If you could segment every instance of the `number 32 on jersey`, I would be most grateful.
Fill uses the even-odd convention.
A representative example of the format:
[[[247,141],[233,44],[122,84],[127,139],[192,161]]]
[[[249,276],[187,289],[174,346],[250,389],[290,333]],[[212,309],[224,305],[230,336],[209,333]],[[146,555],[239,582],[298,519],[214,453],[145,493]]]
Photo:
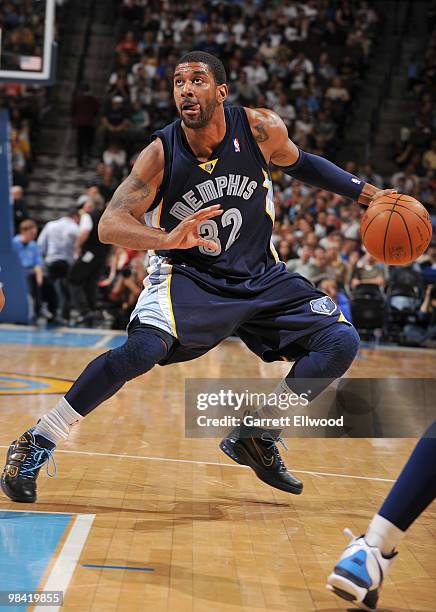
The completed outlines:
[[[217,256],[221,254],[222,250],[222,245],[219,236],[219,229],[218,224],[215,220],[211,219],[201,223],[199,227],[199,232],[202,238],[213,241],[217,245],[218,249],[216,250],[206,247],[200,246],[199,251],[203,254],[213,256]],[[229,249],[239,236],[240,229],[242,225],[242,216],[240,210],[236,208],[232,208],[225,211],[220,218],[220,222],[223,227],[232,226],[230,234],[224,249],[226,251]]]

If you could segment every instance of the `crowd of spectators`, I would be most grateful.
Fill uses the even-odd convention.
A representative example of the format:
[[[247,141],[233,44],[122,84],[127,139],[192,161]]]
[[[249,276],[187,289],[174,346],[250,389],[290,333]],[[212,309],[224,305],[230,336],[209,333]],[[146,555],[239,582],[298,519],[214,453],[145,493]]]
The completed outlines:
[[[10,141],[12,166],[15,184],[24,188],[28,186],[34,158],[32,145],[40,125],[40,112],[45,105],[46,95],[46,89],[27,84],[9,83],[0,83],[0,107],[8,109],[11,123]]]
[[[34,58],[35,63],[33,69],[38,69],[38,59],[42,66],[44,34],[45,1],[25,0],[7,0],[0,5],[0,27],[2,31],[2,69],[15,70],[20,70],[24,68],[29,58]]]
[[[158,129],[176,117],[172,98],[172,75],[176,61],[185,52],[196,49],[218,54],[226,66],[229,86],[229,103],[272,108],[283,117],[295,142],[305,149],[334,159],[345,123],[359,90],[359,83],[366,70],[381,19],[370,2],[343,0],[319,0],[271,2],[267,0],[250,0],[246,2],[215,2],[208,5],[200,1],[172,3],[165,0],[124,0],[120,5],[120,38],[116,48],[113,70],[110,76],[100,124],[105,150],[113,143],[126,152],[125,162],[119,155],[118,171],[126,168],[131,157],[150,135],[151,129]]]
[[[38,71],[42,69],[44,41],[44,20],[46,8],[46,0],[6,0],[0,3],[0,17],[1,49],[0,62],[2,70],[19,71]],[[43,112],[47,105],[49,92],[47,88],[28,83],[0,82],[0,108],[8,109],[11,122],[11,148],[14,184],[24,187],[28,185],[34,158],[33,144],[36,140]],[[56,5],[60,8],[67,0],[56,0]]]
[[[50,273],[50,259],[45,251],[48,284],[55,288],[51,317],[61,320],[72,320],[78,325],[94,323],[103,311],[106,324],[122,327],[140,291],[146,265],[146,255],[122,249],[97,252],[95,229],[102,208],[133,164],[138,151],[147,143],[151,132],[171,121],[175,116],[171,90],[173,69],[177,60],[184,52],[195,48],[215,53],[223,59],[227,69],[231,103],[272,108],[284,118],[293,140],[304,149],[334,159],[340,138],[371,56],[371,51],[383,16],[377,13],[377,3],[346,0],[320,0],[268,2],[263,0],[212,3],[190,2],[188,12],[182,3],[153,0],[124,0],[120,5],[121,28],[105,100],[100,104],[85,84],[73,102],[72,115],[79,134],[78,164],[89,168],[98,116],[102,147],[95,177],[79,201],[80,221],[72,212],[64,226],[78,226],[74,247],[62,269],[62,283]],[[288,269],[302,274],[338,301],[346,319],[353,318],[351,303],[360,288],[370,287],[386,300],[393,287],[402,284],[389,268],[378,262],[362,249],[359,233],[362,208],[330,193],[304,185],[274,170],[276,220],[272,240]],[[436,250],[434,246],[419,262],[408,268],[416,286],[418,303],[432,311],[431,288],[436,282]],[[416,178],[405,165],[403,176],[392,177],[393,186],[417,197],[432,208],[431,175]],[[390,185],[369,163],[360,168],[352,160],[345,165],[347,170],[380,187]],[[434,148],[421,152],[422,165],[433,163]],[[426,57],[427,72],[431,62],[433,45]],[[422,316],[419,325],[432,319]]]
[[[398,169],[391,178],[391,184],[400,191],[404,191],[431,206],[435,206],[436,178],[436,113],[435,109],[436,93],[435,85],[436,81],[436,2],[431,2],[429,6],[427,24],[431,33],[425,47],[424,56],[419,59],[415,54],[410,57],[407,68],[408,72],[408,90],[407,95],[414,105],[414,111],[408,123],[402,127],[399,139],[395,145],[394,161]]]
[[[13,240],[13,247],[19,257],[26,276],[31,302],[31,321],[35,323],[46,322],[67,325],[84,326],[107,325],[122,329],[127,325],[130,313],[141,291],[146,272],[147,254],[125,249],[111,249],[98,241],[97,226],[104,208],[104,200],[97,185],[90,185],[86,191],[63,217],[45,224],[38,236],[37,224],[31,219],[24,219],[19,223],[17,232]]]

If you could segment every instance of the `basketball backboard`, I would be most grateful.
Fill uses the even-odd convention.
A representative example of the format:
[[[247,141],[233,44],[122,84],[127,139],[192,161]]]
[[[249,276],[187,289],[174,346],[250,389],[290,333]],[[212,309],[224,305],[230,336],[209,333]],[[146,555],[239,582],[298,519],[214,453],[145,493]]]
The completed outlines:
[[[0,22],[3,26],[0,30],[0,81],[48,84],[53,80],[54,75],[56,42],[55,44],[54,37],[55,0],[29,0],[17,3],[0,3]]]

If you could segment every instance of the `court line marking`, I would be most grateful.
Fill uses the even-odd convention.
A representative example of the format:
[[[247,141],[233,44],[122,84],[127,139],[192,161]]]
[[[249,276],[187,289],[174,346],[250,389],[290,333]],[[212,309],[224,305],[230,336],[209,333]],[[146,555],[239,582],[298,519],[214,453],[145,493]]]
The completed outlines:
[[[107,347],[107,343],[117,336],[114,334],[108,334],[104,336],[93,345],[92,348],[105,348]]]
[[[39,510],[22,510],[8,509],[0,508],[0,512],[5,512],[26,513],[49,514],[72,515],[72,516],[80,514],[81,513],[73,512],[63,512]]]
[[[91,568],[108,569],[117,569],[135,571],[148,571],[152,572],[155,571],[154,568],[140,567],[122,566],[108,565],[86,564],[81,564],[81,567]]]
[[[74,328],[62,326],[58,326],[50,329],[44,328],[42,330],[45,333],[55,333],[76,334],[78,333],[86,335],[104,335],[109,336],[126,335],[126,332],[122,330],[109,330],[101,328]],[[41,330],[41,328],[37,326],[8,324],[2,323],[1,328],[2,330],[15,331],[21,331],[26,332],[33,331],[37,332]]]
[[[138,460],[158,461],[184,463],[200,465],[212,465],[221,467],[238,468],[248,469],[248,466],[236,464],[213,462],[160,457],[143,456],[120,454],[106,453],[85,451],[63,450],[60,449],[55,452],[62,453],[92,456],[111,457]],[[384,478],[343,474],[301,470],[292,469],[292,473],[296,473],[320,476],[334,477],[355,479],[373,481],[394,483],[396,479],[390,479]],[[10,448],[7,446],[0,446],[0,448]]]
[[[78,514],[65,542],[52,569],[44,586],[44,591],[61,591],[65,594],[90,531],[91,527],[96,515],[94,514]],[[47,612],[47,606],[38,606],[34,608],[34,612]],[[51,612],[58,612],[61,608],[61,606],[50,607]]]

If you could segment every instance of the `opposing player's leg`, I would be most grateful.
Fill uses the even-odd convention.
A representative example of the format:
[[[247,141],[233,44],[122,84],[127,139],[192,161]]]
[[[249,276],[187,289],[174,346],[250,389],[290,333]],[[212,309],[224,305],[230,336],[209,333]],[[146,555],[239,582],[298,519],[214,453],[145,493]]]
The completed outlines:
[[[312,400],[324,390],[332,381],[341,376],[348,370],[357,353],[359,345],[359,337],[356,331],[351,325],[343,323],[334,323],[298,340],[298,344],[305,353],[294,364],[287,376],[275,391],[277,395],[295,393],[299,394],[311,392],[308,396]],[[274,487],[295,494],[302,493],[303,483],[288,471],[277,446],[278,441],[286,447],[280,435],[281,431],[242,426],[232,430],[227,437],[222,440],[220,447],[228,456],[238,463],[250,466],[261,480]],[[276,418],[281,416],[279,408],[267,405],[256,412],[256,416],[263,418]],[[281,353],[286,356],[286,349]]]
[[[36,502],[36,480],[42,466],[49,461],[56,446],[68,438],[72,426],[77,424],[88,414],[103,402],[111,397],[128,381],[150,370],[157,363],[166,358],[175,339],[163,330],[142,325],[138,322],[133,322],[129,329],[129,335],[124,345],[99,356],[88,365],[67,393],[52,410],[42,416],[34,426],[22,434],[9,448],[1,482],[2,491],[13,501],[24,502]]]
[[[347,529],[346,531],[352,538],[351,543],[346,547],[328,579],[327,587],[340,597],[365,610],[375,610],[383,580],[397,554],[396,549],[401,539],[412,524],[436,497],[436,422],[434,422],[422,436],[379,511],[373,518],[365,534],[355,538]]]

